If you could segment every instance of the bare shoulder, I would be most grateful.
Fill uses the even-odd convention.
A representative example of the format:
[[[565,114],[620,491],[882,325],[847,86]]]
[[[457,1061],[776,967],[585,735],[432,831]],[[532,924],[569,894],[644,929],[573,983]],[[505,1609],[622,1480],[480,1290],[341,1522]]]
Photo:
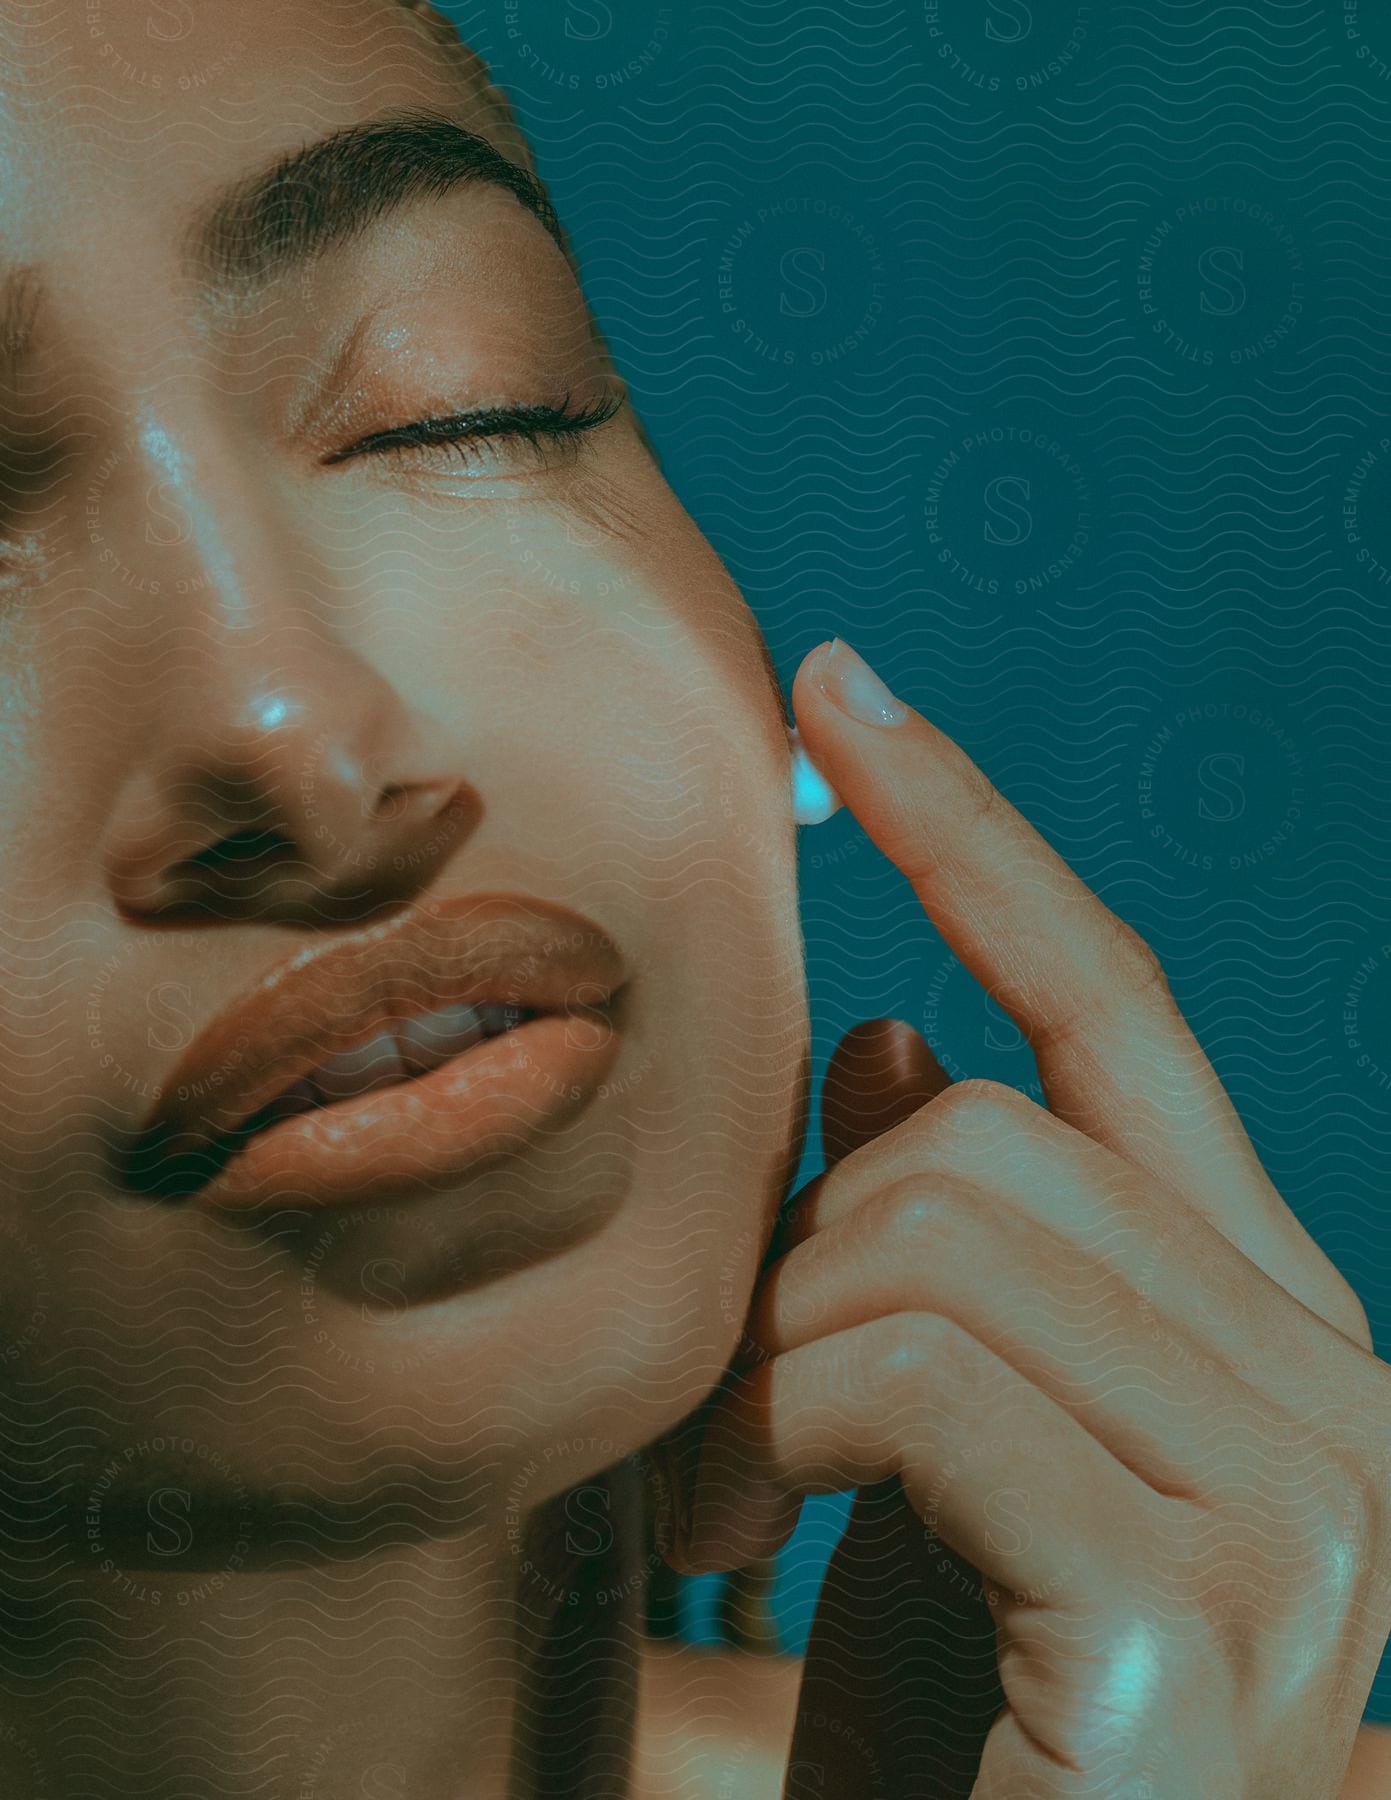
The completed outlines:
[[[633,1800],[778,1800],[795,1714],[802,1663],[794,1658],[751,1656],[725,1650],[703,1650],[672,1642],[652,1641],[645,1652],[640,1693],[638,1748]]]

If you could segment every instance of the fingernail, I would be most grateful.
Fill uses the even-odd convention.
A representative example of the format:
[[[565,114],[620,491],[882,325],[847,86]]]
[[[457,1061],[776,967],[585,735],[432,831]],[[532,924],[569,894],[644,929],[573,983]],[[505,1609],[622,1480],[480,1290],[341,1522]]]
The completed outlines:
[[[823,693],[841,710],[856,721],[869,725],[892,726],[902,723],[909,715],[909,709],[897,699],[870,666],[845,642],[837,638],[831,641],[813,667],[814,678]]]

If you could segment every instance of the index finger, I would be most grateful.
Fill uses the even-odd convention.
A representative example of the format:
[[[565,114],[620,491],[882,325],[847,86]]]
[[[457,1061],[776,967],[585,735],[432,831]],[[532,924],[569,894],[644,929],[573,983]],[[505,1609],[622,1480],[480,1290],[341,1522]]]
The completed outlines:
[[[1105,905],[950,739],[896,697],[848,646],[836,639],[809,654],[792,688],[795,711],[808,752],[883,852],[898,866],[953,952],[1014,1020],[1032,1044],[1048,1104],[1057,1115],[1186,1194],[1223,1232],[1246,1249],[1254,1212],[1283,1235],[1290,1218],[1268,1181],[1218,1078],[1173,1001],[1159,961],[1147,944]]]

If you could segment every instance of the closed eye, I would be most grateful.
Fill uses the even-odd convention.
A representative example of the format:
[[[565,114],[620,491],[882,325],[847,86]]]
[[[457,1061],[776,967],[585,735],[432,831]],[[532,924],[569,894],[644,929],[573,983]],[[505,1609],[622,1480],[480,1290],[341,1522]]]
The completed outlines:
[[[425,418],[371,433],[344,449],[331,452],[321,460],[326,467],[363,457],[392,456],[409,460],[442,460],[457,465],[489,460],[485,446],[490,442],[512,442],[530,447],[543,467],[550,461],[549,452],[560,446],[575,450],[584,436],[610,421],[626,403],[623,394],[614,393],[583,408],[574,410],[569,394],[559,405],[512,405]]]

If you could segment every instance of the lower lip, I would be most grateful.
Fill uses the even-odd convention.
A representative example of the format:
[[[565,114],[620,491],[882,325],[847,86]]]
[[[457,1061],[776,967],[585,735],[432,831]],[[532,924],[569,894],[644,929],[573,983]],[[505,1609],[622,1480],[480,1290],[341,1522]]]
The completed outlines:
[[[541,1133],[571,1118],[593,1099],[617,1057],[622,1038],[610,1020],[601,1015],[547,1015],[480,1044],[425,1076],[287,1119],[254,1136],[194,1199],[195,1204],[215,1208],[315,1207],[374,1202],[433,1191],[462,1177],[481,1161],[521,1149]]]

